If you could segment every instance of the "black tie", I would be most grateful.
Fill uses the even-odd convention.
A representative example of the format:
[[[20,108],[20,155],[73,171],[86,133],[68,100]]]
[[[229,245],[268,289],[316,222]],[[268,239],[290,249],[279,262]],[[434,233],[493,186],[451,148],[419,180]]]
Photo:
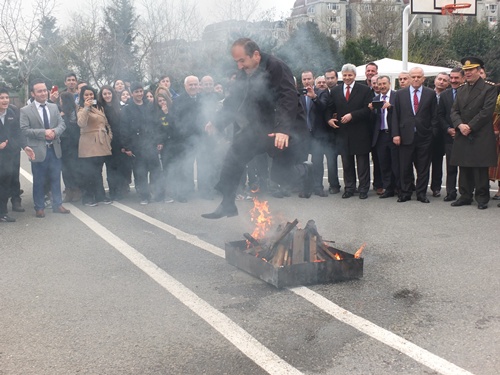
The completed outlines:
[[[50,129],[50,126],[47,112],[46,108],[46,104],[41,104],[40,106],[42,107],[43,111],[43,121],[45,129]]]

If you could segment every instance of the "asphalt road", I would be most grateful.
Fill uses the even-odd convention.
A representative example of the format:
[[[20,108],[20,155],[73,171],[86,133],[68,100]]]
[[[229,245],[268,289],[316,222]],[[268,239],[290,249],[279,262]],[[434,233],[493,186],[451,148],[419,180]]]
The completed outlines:
[[[496,374],[500,373],[500,284],[499,209],[493,204],[484,212],[473,206],[452,208],[440,198],[431,198],[430,205],[412,201],[400,204],[394,199],[381,200],[371,191],[367,200],[341,198],[339,194],[327,197],[269,199],[270,208],[277,221],[298,219],[301,225],[314,218],[323,237],[335,241],[338,248],[352,253],[365,241],[363,279],[353,281],[279,290],[225,263],[224,242],[242,239],[242,233],[253,230],[248,213],[253,202],[238,202],[239,217],[212,221],[200,218],[200,213],[212,211],[219,202],[193,198],[189,203],[139,205],[135,191],[118,204],[89,207],[69,205],[72,215],[48,214],[44,220],[33,217],[30,181],[22,177],[26,213],[12,215],[18,222],[0,225],[0,374],[292,374]],[[23,169],[30,170],[23,159]]]

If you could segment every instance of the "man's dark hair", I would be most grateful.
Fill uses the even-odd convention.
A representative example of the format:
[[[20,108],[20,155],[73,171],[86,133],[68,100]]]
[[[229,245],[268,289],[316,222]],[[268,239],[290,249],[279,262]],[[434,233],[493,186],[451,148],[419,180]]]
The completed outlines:
[[[365,68],[366,70],[366,67],[372,65],[370,66],[375,66],[378,72],[378,66],[375,62],[371,61],[367,63]]]
[[[42,79],[37,79],[33,80],[30,84],[30,92],[33,92],[34,88],[35,85],[38,84],[42,84],[40,83],[46,84],[46,82]]]
[[[163,79],[168,78],[170,79],[170,76],[168,75],[162,75],[161,77],[160,75],[158,82],[162,81]]]
[[[9,89],[8,91],[7,87],[0,87],[0,94],[5,94],[9,95]]]
[[[462,77],[464,76],[464,72],[462,68],[458,67],[453,68],[450,72],[451,73],[460,73]]]
[[[325,74],[328,73],[333,72],[335,73],[335,77],[338,78],[338,74],[336,70],[332,68],[331,69],[327,69],[325,72]]]
[[[387,79],[390,84],[391,80],[389,76],[387,75],[380,75],[377,77],[377,81],[381,79]]]
[[[66,82],[67,78],[72,77],[74,77],[76,81],[77,79],[76,73],[72,72],[68,72],[65,76],[64,79]]]
[[[308,69],[304,70],[300,73],[302,74],[306,73],[310,73],[314,76],[312,77],[315,78],[315,76],[312,70]]]
[[[244,48],[246,55],[251,56],[253,56],[254,52],[261,52],[259,46],[254,41],[249,38],[240,38],[233,43],[231,48],[233,48],[237,46],[241,46]]]

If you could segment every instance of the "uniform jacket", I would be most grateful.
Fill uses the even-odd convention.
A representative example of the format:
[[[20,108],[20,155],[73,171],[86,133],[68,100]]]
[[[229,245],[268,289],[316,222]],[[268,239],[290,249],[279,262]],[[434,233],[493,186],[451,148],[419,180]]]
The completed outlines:
[[[373,97],[372,91],[368,86],[357,83],[355,83],[350,92],[349,101],[347,101],[344,95],[344,83],[333,88],[331,92],[327,107],[327,120],[331,119],[336,112],[339,128],[337,134],[337,140],[342,152],[346,152],[351,155],[362,154],[366,154],[370,152],[372,139],[372,129],[371,112],[368,106]],[[341,124],[340,119],[349,112],[352,116],[352,120],[349,123]]]
[[[381,125],[381,109],[374,109],[373,112],[374,121],[374,125],[372,143],[372,148],[376,145],[380,131]],[[386,116],[389,133],[391,133],[392,123],[392,112],[394,108],[395,99],[395,95],[396,91],[390,90],[389,104],[390,103],[392,107],[386,108],[387,116]],[[382,94],[374,96],[373,101],[382,101]]]
[[[33,162],[43,162],[46,156],[47,142],[45,138],[45,127],[36,106],[36,102],[34,101],[23,108],[21,108],[20,114],[20,126],[23,134],[26,138],[27,145],[31,147],[35,154],[35,160],[30,160]],[[50,125],[50,128],[54,129],[57,137],[51,141],[57,158],[61,158],[62,153],[60,137],[64,131],[66,127],[56,104],[51,103],[47,103],[47,107]]]
[[[392,126],[391,133],[392,137],[401,136],[401,144],[406,145],[413,144],[415,132],[421,137],[427,139],[431,139],[434,132],[438,130],[437,107],[437,101],[435,92],[431,89],[422,86],[421,97],[416,115],[413,112],[412,102],[410,97],[413,93],[414,88],[412,86],[399,90],[395,94],[394,109],[392,115]]]
[[[493,115],[497,98],[497,90],[495,86],[485,82],[481,77],[472,85],[467,84],[459,87],[453,107],[450,115],[452,123],[456,130],[456,134],[452,149],[451,164],[466,167],[488,167],[497,165],[497,158],[495,141],[495,137],[493,129]],[[471,127],[472,131],[468,137],[463,136],[458,127],[462,123],[467,124]]]
[[[80,107],[78,111],[77,120],[78,125],[80,128],[80,135],[78,153],[78,157],[83,158],[105,156],[111,155],[111,144],[112,134],[111,129],[103,110],[92,107],[88,109],[84,107]]]
[[[19,116],[13,109],[9,107],[6,111],[3,126],[0,122],[0,144],[8,139],[8,144],[4,149],[0,150],[1,153],[6,154],[12,154],[19,153],[20,149],[26,147],[26,140],[23,135],[20,128],[19,121]]]

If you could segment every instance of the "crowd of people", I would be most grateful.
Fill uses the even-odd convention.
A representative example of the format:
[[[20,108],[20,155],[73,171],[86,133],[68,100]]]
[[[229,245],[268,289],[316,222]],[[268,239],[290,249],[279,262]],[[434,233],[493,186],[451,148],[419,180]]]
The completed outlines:
[[[60,91],[54,86],[50,91],[42,79],[30,83],[31,98],[25,107],[18,109],[10,103],[8,90],[0,87],[0,222],[13,222],[7,207],[10,198],[13,211],[22,212],[20,177],[20,150],[24,150],[31,162],[33,178],[33,199],[36,218],[45,218],[45,210],[51,208],[55,213],[68,214],[63,202],[78,202],[91,207],[122,199],[129,193],[133,181],[141,205],[153,202],[187,202],[197,189],[200,198],[213,199],[217,191],[222,194],[223,201],[214,212],[202,216],[210,219],[238,215],[235,200],[249,199],[257,192],[266,192],[280,199],[296,192],[302,198],[341,193],[338,159],[340,155],[343,169],[343,200],[356,196],[366,200],[371,187],[381,199],[395,197],[399,203],[411,200],[414,191],[419,202],[428,203],[427,190],[435,197],[441,196],[443,158],[446,154],[445,200],[453,206],[470,205],[475,197],[479,209],[487,208],[489,198],[489,180],[500,180],[498,133],[500,128],[496,115],[500,110],[497,88],[485,79],[483,61],[474,57],[462,59],[462,67],[436,75],[432,89],[424,86],[424,71],[418,67],[398,75],[398,91],[391,89],[391,77],[379,73],[374,62],[366,64],[366,81],[356,81],[356,66],[347,63],[339,71],[329,69],[316,77],[312,71],[304,70],[301,75],[301,85],[297,85],[289,68],[281,61],[261,51],[255,42],[242,37],[233,44],[231,52],[239,70],[230,73],[225,84],[216,84],[211,76],[185,76],[183,92],[179,94],[171,88],[170,76],[162,76],[154,86],[144,87],[141,83],[118,80],[97,90],[71,73],[65,77],[65,89]],[[326,157],[328,186],[324,186],[324,161]],[[109,189],[105,190],[103,178],[104,165]],[[64,196],[61,187],[61,174],[64,184]],[[493,199],[500,199],[500,189]]]

